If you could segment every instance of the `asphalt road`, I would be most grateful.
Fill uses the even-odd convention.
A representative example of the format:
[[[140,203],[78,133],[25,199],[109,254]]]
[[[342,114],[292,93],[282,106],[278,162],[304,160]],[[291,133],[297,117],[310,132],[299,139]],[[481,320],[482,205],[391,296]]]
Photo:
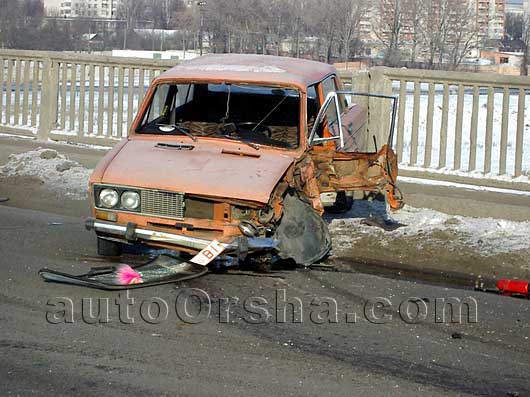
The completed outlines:
[[[125,294],[43,282],[36,274],[41,267],[48,267],[74,273],[105,264],[95,257],[95,237],[84,229],[81,217],[63,216],[58,205],[55,213],[42,212],[0,204],[0,268],[2,272],[0,295],[0,395],[116,395],[335,395],[474,395],[519,396],[530,395],[530,301],[365,274],[312,271],[282,271],[269,277],[252,274],[212,274],[178,285],[168,285],[131,291],[127,316]],[[434,304],[437,298],[460,298],[476,304],[476,318],[462,315],[462,324],[451,324],[449,311],[444,323],[435,322]],[[400,315],[397,308],[410,297],[422,299],[421,317],[416,325],[407,323],[404,303]],[[103,315],[95,324],[87,309],[91,297],[95,314],[95,304],[108,302],[108,322]],[[282,294],[296,306],[301,302],[301,323],[288,304],[284,323]],[[64,316],[56,298],[71,299],[73,314],[68,305]],[[409,304],[409,321],[416,318],[416,305]],[[168,304],[168,314],[166,319],[162,300]],[[162,315],[158,316],[155,301],[160,304]],[[376,301],[386,302],[386,308],[376,305]],[[146,310],[150,305],[152,309],[150,318]],[[123,258],[132,262],[138,258]]]

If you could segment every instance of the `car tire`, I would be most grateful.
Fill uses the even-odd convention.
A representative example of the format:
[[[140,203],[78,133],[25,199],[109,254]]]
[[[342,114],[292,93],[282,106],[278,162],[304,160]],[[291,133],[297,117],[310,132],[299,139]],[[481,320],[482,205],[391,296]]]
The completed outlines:
[[[122,244],[117,242],[111,241],[98,237],[97,240],[97,254],[101,256],[121,256],[122,252]]]

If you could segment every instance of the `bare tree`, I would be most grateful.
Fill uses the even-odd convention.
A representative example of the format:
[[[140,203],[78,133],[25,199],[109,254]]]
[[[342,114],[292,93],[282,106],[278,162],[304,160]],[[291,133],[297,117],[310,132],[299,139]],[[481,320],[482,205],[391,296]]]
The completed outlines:
[[[508,39],[513,40],[519,40],[522,35],[522,28],[524,21],[524,16],[517,14],[510,13],[506,15],[505,26],[505,34]]]
[[[300,57],[300,44],[301,38],[304,33],[303,31],[304,27],[305,18],[307,15],[307,9],[311,7],[311,5],[308,7],[305,0],[292,0],[290,3],[291,20],[293,21],[292,28],[292,32],[291,36],[295,44],[291,46],[291,55],[294,57]],[[313,7],[317,5],[316,3],[312,3]]]
[[[0,47],[27,49],[37,45],[34,43],[41,38],[39,34],[43,24],[44,10],[43,0],[0,0]]]
[[[453,0],[450,5],[451,6],[450,11],[449,44],[449,49],[448,53],[452,69],[456,69],[461,63],[468,53],[470,49],[474,47],[477,43],[477,32],[475,28],[475,10],[464,2],[464,4],[456,0]]]
[[[359,26],[362,19],[367,13],[370,6],[368,0],[343,0],[338,2],[336,11],[336,21],[341,42],[341,53],[343,61],[346,62],[349,60],[352,47],[352,43],[358,43]]]
[[[410,37],[409,43],[410,51],[410,62],[415,63],[417,59],[417,49],[423,45],[423,37],[422,33],[424,25],[427,23],[429,10],[426,6],[430,3],[423,0],[404,0],[404,4],[405,10],[404,9],[405,18],[410,27],[409,37]]]
[[[378,16],[379,20],[375,25],[376,28],[374,32],[378,39],[386,49],[385,54],[385,63],[392,65],[396,64],[401,59],[401,49],[403,44],[404,16],[404,5],[405,0],[381,0],[379,6],[380,8]]]
[[[521,36],[521,41],[523,53],[523,57],[521,65],[521,75],[528,76],[528,65],[530,53],[530,14],[525,14],[523,21]]]
[[[136,26],[136,21],[138,20],[141,10],[145,9],[145,5],[143,0],[121,0],[117,11],[118,17],[126,21],[123,34],[123,49],[127,49],[127,41],[132,31]]]

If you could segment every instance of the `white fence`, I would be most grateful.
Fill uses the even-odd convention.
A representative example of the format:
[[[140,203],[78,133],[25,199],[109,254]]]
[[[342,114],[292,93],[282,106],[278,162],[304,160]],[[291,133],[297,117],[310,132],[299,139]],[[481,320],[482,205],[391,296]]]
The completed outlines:
[[[517,189],[530,190],[530,112],[524,111],[530,103],[530,78],[484,74],[379,68],[374,68],[367,73],[339,72],[343,82],[354,90],[399,95],[399,110],[394,144],[401,164],[400,174],[404,175]],[[31,136],[44,140],[51,139],[110,146],[126,135],[149,84],[155,76],[174,65],[175,61],[149,60],[59,53],[0,50],[0,132]],[[388,128],[390,120],[388,108],[380,99],[361,99],[369,108],[369,129],[379,136]]]
[[[400,174],[469,183],[530,190],[530,112],[524,111],[530,103],[530,78],[486,74],[382,68],[374,68],[368,73],[341,73],[343,81],[354,89],[378,93],[393,94],[399,96],[399,107],[394,145],[400,162]],[[373,128],[388,128],[388,111],[381,112],[381,103],[368,103],[371,115],[369,121]]]
[[[163,61],[39,52],[13,51],[5,50],[0,52],[0,85],[3,89],[0,98],[0,131],[31,136],[37,136],[41,139],[53,139],[104,145],[111,145],[126,135],[138,108],[150,83],[155,76],[174,65],[176,61]]]

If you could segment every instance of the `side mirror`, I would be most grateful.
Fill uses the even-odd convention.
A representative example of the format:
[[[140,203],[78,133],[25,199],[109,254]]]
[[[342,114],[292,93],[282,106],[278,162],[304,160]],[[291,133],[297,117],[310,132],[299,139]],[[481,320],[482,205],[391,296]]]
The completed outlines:
[[[340,112],[339,100],[338,96],[336,92],[330,92],[326,97],[325,101],[318,114],[311,132],[308,138],[308,145],[312,146],[316,144],[332,141],[340,141],[340,148],[342,149],[344,146],[344,137]],[[329,107],[333,102],[335,103],[336,122],[332,124],[338,123],[338,129],[339,135],[331,137],[323,138],[317,137],[316,134],[318,128],[322,123]],[[329,124],[328,128],[332,126]]]

